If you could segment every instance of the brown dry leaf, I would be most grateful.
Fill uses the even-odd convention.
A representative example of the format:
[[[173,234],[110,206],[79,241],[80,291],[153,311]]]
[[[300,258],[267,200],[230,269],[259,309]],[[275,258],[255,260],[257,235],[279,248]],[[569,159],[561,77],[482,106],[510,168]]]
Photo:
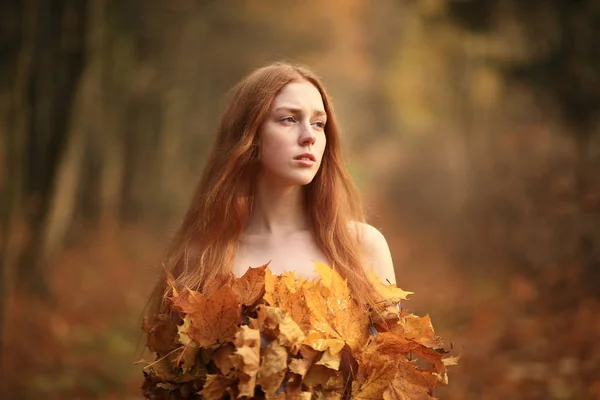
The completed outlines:
[[[359,374],[362,379],[356,379],[352,385],[352,398],[359,400],[367,400],[382,399],[383,394],[394,377],[396,372],[394,368],[392,368],[388,365],[385,364],[378,366],[373,365],[368,367],[363,367],[367,370],[361,373],[362,366],[359,367]]]
[[[237,295],[239,300],[243,305],[250,306],[254,305],[257,301],[261,299],[265,293],[265,271],[268,267],[268,263],[260,267],[254,268],[249,268],[244,275],[233,283],[233,288]]]
[[[176,344],[176,338],[178,329],[176,324],[170,320],[169,315],[164,313],[149,317],[145,317],[143,323],[142,329],[147,333],[147,346],[149,350],[161,354],[166,354],[174,348]]]
[[[209,400],[221,400],[230,386],[234,384],[235,378],[218,374],[212,374],[206,376],[206,380],[203,387],[201,391],[197,393],[204,399]]]
[[[174,365],[165,358],[161,358],[156,361],[149,364],[144,367],[143,370],[148,372],[155,380],[165,382],[173,382],[177,380],[177,377],[174,372]]]
[[[216,367],[220,370],[222,374],[227,375],[234,367],[231,360],[230,356],[234,354],[235,348],[233,344],[229,343],[225,343],[218,348],[214,353],[212,359]]]
[[[437,378],[436,385],[448,383],[448,378],[446,370],[446,366],[442,358],[445,353],[441,339],[435,336],[429,316],[420,317],[410,314],[402,316],[396,325],[391,326],[390,332],[396,335],[405,348],[404,353],[408,352],[432,363],[432,367],[431,374]],[[450,363],[458,360],[450,358]]]
[[[357,356],[359,363],[358,372],[352,387],[353,398],[360,399],[381,399],[385,390],[396,375],[397,368],[402,358],[405,348],[401,340],[393,334],[385,332],[372,339],[364,350]]]
[[[326,390],[341,390],[344,386],[344,381],[342,375],[339,371],[335,371],[322,365],[315,365],[317,364],[311,366],[303,381],[306,386],[313,391],[319,388]]]
[[[418,378],[416,372],[420,373],[422,377],[426,376],[422,372],[415,369],[414,365],[405,366],[401,365],[394,380],[389,384],[383,395],[383,400],[433,400],[431,393],[429,384],[432,383],[427,378],[423,380]],[[411,379],[410,375],[414,375]]]
[[[273,341],[265,348],[262,351],[260,368],[258,372],[258,383],[266,395],[273,395],[278,390],[282,383],[286,373],[288,353],[286,348],[281,345],[276,341]]]
[[[259,369],[260,357],[260,332],[243,325],[238,331],[235,338],[235,354],[231,356],[232,363],[239,372],[239,381],[238,386],[239,392],[239,396],[253,397],[256,384],[256,376]]]
[[[225,285],[217,289],[211,297],[207,298],[199,292],[190,291],[186,301],[182,295],[176,299],[174,305],[184,311],[191,321],[191,327],[184,332],[201,347],[209,347],[215,344],[233,341],[240,320],[241,308],[236,296],[231,287]]]
[[[210,298],[214,296],[217,291],[223,286],[227,286],[233,289],[234,283],[237,279],[233,273],[228,274],[216,277],[207,282],[206,286],[203,289],[202,293],[206,298]]]
[[[198,354],[201,349],[197,347],[190,343],[182,348],[182,351],[179,356],[177,364],[180,365],[184,373],[187,373],[194,369],[196,365],[196,359]]]

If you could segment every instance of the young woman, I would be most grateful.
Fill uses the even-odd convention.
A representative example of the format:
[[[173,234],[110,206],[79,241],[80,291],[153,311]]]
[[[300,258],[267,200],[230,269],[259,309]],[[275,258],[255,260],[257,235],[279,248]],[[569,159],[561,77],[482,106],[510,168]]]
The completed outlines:
[[[341,156],[340,133],[330,98],[319,79],[307,68],[278,62],[256,70],[243,79],[235,88],[222,116],[216,140],[203,175],[185,217],[168,250],[164,266],[175,277],[176,283],[201,291],[210,281],[230,272],[241,277],[249,267],[256,267],[268,263],[274,275],[288,270],[305,277],[313,277],[315,267],[313,260],[325,262],[344,276],[357,302],[368,303],[373,297],[373,289],[364,272],[372,268],[382,280],[396,283],[390,252],[384,236],[375,228],[366,224],[361,202]],[[163,275],[153,295],[153,310],[160,308],[167,289]]]

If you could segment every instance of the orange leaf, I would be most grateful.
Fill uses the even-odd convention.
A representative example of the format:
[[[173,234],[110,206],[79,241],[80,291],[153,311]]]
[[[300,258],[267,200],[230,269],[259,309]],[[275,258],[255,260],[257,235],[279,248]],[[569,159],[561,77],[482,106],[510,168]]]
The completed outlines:
[[[190,291],[189,300],[187,302],[178,301],[176,305],[186,312],[191,322],[191,326],[186,333],[191,339],[201,347],[209,347],[215,344],[233,341],[240,319],[241,309],[234,292],[229,286],[225,285],[217,290],[214,295],[207,299],[204,295],[198,292]]]
[[[234,368],[230,356],[234,354],[236,348],[230,343],[225,343],[218,348],[213,354],[212,359],[216,367],[220,370],[222,374],[226,375]]]
[[[265,292],[265,270],[267,269],[268,263],[260,267],[254,268],[249,268],[244,275],[233,283],[233,288],[242,304],[249,306],[255,304],[258,300],[262,298]]]
[[[201,391],[197,393],[204,399],[209,400],[221,400],[225,394],[227,389],[234,383],[234,378],[218,374],[210,374],[206,376],[206,380]]]

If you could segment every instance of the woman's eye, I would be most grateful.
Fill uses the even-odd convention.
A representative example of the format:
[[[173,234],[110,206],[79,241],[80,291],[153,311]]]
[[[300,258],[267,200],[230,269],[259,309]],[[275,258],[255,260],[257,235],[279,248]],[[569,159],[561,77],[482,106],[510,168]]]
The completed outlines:
[[[325,124],[325,123],[320,121],[313,123],[317,128],[322,130],[323,128],[324,130]]]
[[[286,117],[281,120],[282,122],[295,123],[296,121],[296,119],[292,116],[288,116],[290,117]]]

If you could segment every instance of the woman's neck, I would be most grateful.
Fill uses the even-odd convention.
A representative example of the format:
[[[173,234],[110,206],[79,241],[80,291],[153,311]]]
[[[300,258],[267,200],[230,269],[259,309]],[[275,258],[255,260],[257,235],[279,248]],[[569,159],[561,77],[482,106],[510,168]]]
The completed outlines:
[[[304,208],[303,187],[299,186],[288,186],[276,185],[259,179],[254,196],[253,211],[246,229],[245,233],[251,235],[262,235],[284,237],[297,232],[309,229],[309,222]]]

